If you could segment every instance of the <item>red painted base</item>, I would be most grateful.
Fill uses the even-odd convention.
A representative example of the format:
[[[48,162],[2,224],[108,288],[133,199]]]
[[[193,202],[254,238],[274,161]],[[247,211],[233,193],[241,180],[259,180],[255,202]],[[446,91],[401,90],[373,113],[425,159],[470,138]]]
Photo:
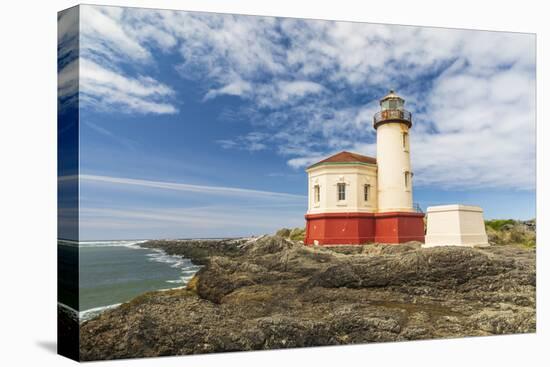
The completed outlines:
[[[410,241],[418,241],[424,243],[425,238],[424,227],[424,213],[392,212],[387,213],[375,213],[376,222],[375,237],[375,242],[384,243],[402,243]]]
[[[334,245],[360,244],[369,242],[390,243],[401,243],[411,241],[417,241],[424,242],[424,214],[420,213],[396,212],[386,213],[327,213],[306,215],[306,233],[305,244]]]

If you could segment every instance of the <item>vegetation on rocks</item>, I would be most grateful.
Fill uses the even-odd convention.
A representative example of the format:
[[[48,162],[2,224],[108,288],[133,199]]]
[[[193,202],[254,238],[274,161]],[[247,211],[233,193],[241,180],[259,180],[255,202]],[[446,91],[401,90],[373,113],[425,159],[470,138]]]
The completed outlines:
[[[290,240],[290,229],[288,234],[248,239],[216,241],[151,241],[145,246],[160,248],[173,255],[182,255],[204,265],[185,289],[150,292],[81,325],[81,359],[90,360],[299,347],[515,333],[534,332],[536,327],[535,298],[535,251],[521,246],[494,246],[482,249],[457,247],[421,248],[419,243],[328,247],[306,247],[299,241]]]
[[[489,220],[485,221],[486,229],[490,244],[495,245],[520,245],[529,248],[534,248],[536,245],[536,224],[535,220],[521,221],[509,219],[504,220]]]
[[[304,228],[297,227],[292,229],[284,228],[281,229],[276,232],[276,236],[282,237],[288,239],[295,241],[304,241],[305,237],[305,228]]]

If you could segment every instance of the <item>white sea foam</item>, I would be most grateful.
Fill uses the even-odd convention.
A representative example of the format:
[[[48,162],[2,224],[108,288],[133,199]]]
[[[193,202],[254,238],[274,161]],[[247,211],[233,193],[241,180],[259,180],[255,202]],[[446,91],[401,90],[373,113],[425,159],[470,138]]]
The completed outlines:
[[[68,312],[76,320],[77,318],[80,323],[89,320],[97,316],[103,312],[107,310],[115,308],[121,305],[121,303],[97,307],[82,311],[78,311],[71,307],[60,302],[58,302],[58,306],[59,306]]]
[[[166,281],[167,283],[178,284],[182,284],[186,285],[191,278],[193,277],[196,272],[197,271],[193,271],[193,272],[191,275],[183,276],[179,279],[172,280],[168,280]]]
[[[140,248],[139,244],[146,242],[146,240],[131,240],[133,241],[125,240],[118,240],[114,241],[79,241],[79,248],[102,247],[119,247],[136,248]]]
[[[58,306],[59,306],[70,313],[74,315],[78,315],[78,311],[71,307],[63,303],[59,302],[58,301]]]
[[[79,246],[79,242],[78,241],[68,240],[58,239],[57,243],[59,247],[60,246],[74,247],[78,247]]]
[[[150,261],[153,261],[167,264],[173,268],[181,269],[181,276],[179,279],[167,280],[167,283],[182,285],[182,286],[176,288],[183,288],[187,283],[201,267],[192,263],[190,260],[177,255],[170,255],[165,252],[161,249],[150,249],[154,252],[146,255]]]
[[[145,254],[148,260],[154,262],[163,263],[173,268],[180,270],[180,278],[176,279],[166,280],[166,282],[175,286],[159,290],[163,291],[173,289],[178,289],[185,288],[189,281],[202,266],[193,264],[191,260],[178,255],[170,255],[161,249],[139,247],[141,243],[147,242],[146,240],[136,241],[122,240],[120,241],[82,241],[77,245],[81,248],[92,247],[124,247],[132,249],[141,249],[146,250],[150,253]],[[78,319],[82,322],[89,320],[108,310],[119,306],[121,303],[97,307],[78,312]]]
[[[182,273],[196,272],[200,267],[196,265],[192,264],[190,260],[178,255],[170,255],[165,252],[161,249],[150,249],[152,253],[146,255],[149,259],[151,261],[168,264],[173,268],[177,268],[182,269]]]
[[[93,318],[104,312],[108,310],[113,309],[121,305],[121,302],[116,304],[109,305],[97,307],[82,311],[78,312],[79,320],[81,322],[83,322]]]
[[[174,290],[187,288],[186,287],[184,284],[184,286],[180,286],[169,288],[160,289],[159,291],[162,292]]]
[[[174,280],[168,280],[165,282],[169,283],[176,284],[181,284],[185,282],[184,279],[178,279]]]

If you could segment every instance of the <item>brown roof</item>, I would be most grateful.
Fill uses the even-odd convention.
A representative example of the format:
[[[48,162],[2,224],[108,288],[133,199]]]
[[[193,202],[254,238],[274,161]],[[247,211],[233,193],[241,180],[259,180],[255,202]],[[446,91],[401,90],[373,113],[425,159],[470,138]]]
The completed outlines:
[[[376,160],[375,158],[362,155],[345,151],[341,151],[343,152],[338,153],[316,163],[308,167],[309,168],[319,165],[327,163],[361,163],[376,164]]]

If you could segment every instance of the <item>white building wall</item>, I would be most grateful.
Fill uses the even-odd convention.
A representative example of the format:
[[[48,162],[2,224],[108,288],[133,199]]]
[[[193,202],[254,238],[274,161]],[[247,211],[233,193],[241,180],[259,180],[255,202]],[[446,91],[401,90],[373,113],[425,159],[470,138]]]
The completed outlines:
[[[392,122],[379,125],[377,129],[377,153],[378,177],[378,212],[385,212],[397,211],[408,212],[413,212],[412,186],[413,186],[412,174],[409,174],[408,187],[405,186],[405,172],[412,172],[410,160],[410,140],[408,136],[409,127],[404,123]],[[405,148],[403,145],[403,134],[407,133],[407,142]]]
[[[372,213],[377,211],[377,169],[376,165],[367,165],[333,164],[311,168],[307,170],[308,174],[308,214],[351,212],[361,212]],[[346,183],[346,200],[338,201],[337,183]],[[320,190],[320,201],[316,204],[314,194],[314,186],[319,184]],[[368,201],[364,201],[364,184],[370,184],[370,193]]]
[[[475,206],[469,206],[456,204],[454,205],[435,206],[427,208],[427,229],[424,247],[447,246],[451,246],[455,245],[462,246],[488,246],[488,239],[486,234],[482,208]]]

